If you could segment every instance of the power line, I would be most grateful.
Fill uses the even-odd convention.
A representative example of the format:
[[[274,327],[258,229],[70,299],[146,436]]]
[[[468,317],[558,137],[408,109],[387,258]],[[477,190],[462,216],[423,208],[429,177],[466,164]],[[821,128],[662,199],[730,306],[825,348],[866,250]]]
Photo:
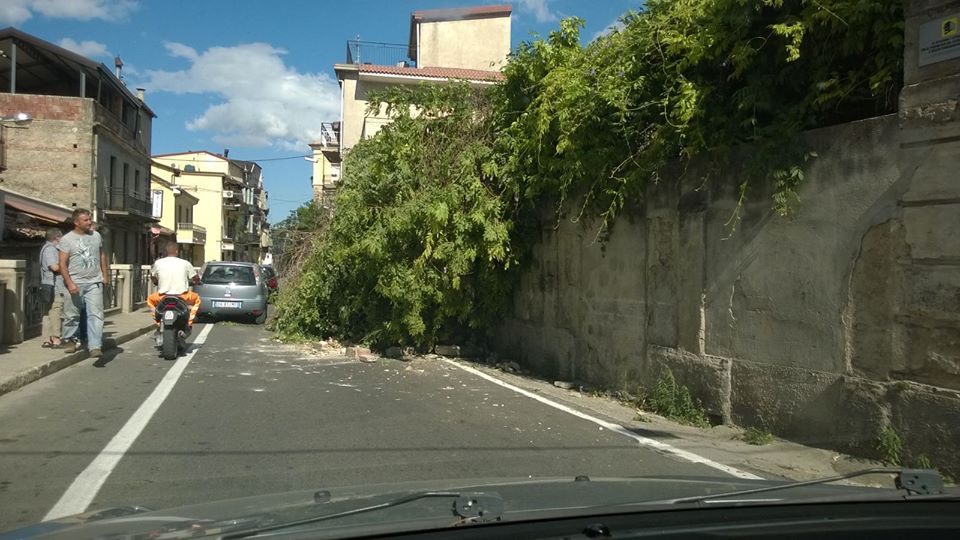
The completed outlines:
[[[251,158],[229,158],[225,157],[221,159],[180,158],[175,155],[163,155],[151,158],[157,161],[179,161],[201,163],[220,163],[224,160],[231,160],[257,162],[299,159],[311,157],[316,157],[315,153],[281,157],[255,159]]]

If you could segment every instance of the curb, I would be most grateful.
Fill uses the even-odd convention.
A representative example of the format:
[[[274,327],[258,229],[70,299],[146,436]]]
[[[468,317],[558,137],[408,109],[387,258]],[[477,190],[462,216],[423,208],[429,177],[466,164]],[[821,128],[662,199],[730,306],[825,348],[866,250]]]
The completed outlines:
[[[21,388],[29,384],[88,358],[90,354],[85,350],[80,350],[71,354],[66,354],[61,357],[17,373],[4,380],[0,381],[0,396]],[[109,338],[117,346],[149,332],[155,327],[152,323],[146,326]]]

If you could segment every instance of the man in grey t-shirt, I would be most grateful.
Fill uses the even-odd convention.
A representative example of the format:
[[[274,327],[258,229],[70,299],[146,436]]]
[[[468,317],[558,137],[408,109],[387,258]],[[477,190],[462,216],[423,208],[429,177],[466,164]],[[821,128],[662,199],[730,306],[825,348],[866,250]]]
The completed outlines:
[[[65,347],[66,352],[76,351],[76,338],[81,310],[85,307],[87,316],[87,346],[91,357],[101,357],[103,323],[104,319],[103,300],[103,289],[109,282],[109,270],[100,234],[92,229],[92,217],[90,211],[85,209],[76,209],[73,214],[74,229],[62,237],[58,246],[60,267],[67,293],[64,298],[64,311],[63,340],[67,343]]]

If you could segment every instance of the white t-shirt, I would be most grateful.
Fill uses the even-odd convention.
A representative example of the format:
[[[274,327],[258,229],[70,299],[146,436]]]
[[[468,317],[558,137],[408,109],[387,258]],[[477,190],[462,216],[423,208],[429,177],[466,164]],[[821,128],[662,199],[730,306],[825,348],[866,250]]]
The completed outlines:
[[[157,292],[160,294],[182,294],[189,290],[191,280],[196,273],[193,266],[189,261],[173,256],[169,256],[156,260],[152,268],[152,275],[157,276]]]

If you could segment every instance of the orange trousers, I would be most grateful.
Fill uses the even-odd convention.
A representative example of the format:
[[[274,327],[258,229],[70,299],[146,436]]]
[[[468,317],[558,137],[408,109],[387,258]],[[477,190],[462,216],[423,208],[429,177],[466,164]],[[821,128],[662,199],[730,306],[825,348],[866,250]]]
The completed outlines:
[[[188,327],[192,328],[196,316],[201,304],[201,298],[194,292],[188,291],[178,296],[182,299],[190,306],[190,311],[188,323]],[[155,307],[160,302],[164,295],[154,292],[149,295],[147,299],[147,303],[150,308],[152,316],[155,313]]]

